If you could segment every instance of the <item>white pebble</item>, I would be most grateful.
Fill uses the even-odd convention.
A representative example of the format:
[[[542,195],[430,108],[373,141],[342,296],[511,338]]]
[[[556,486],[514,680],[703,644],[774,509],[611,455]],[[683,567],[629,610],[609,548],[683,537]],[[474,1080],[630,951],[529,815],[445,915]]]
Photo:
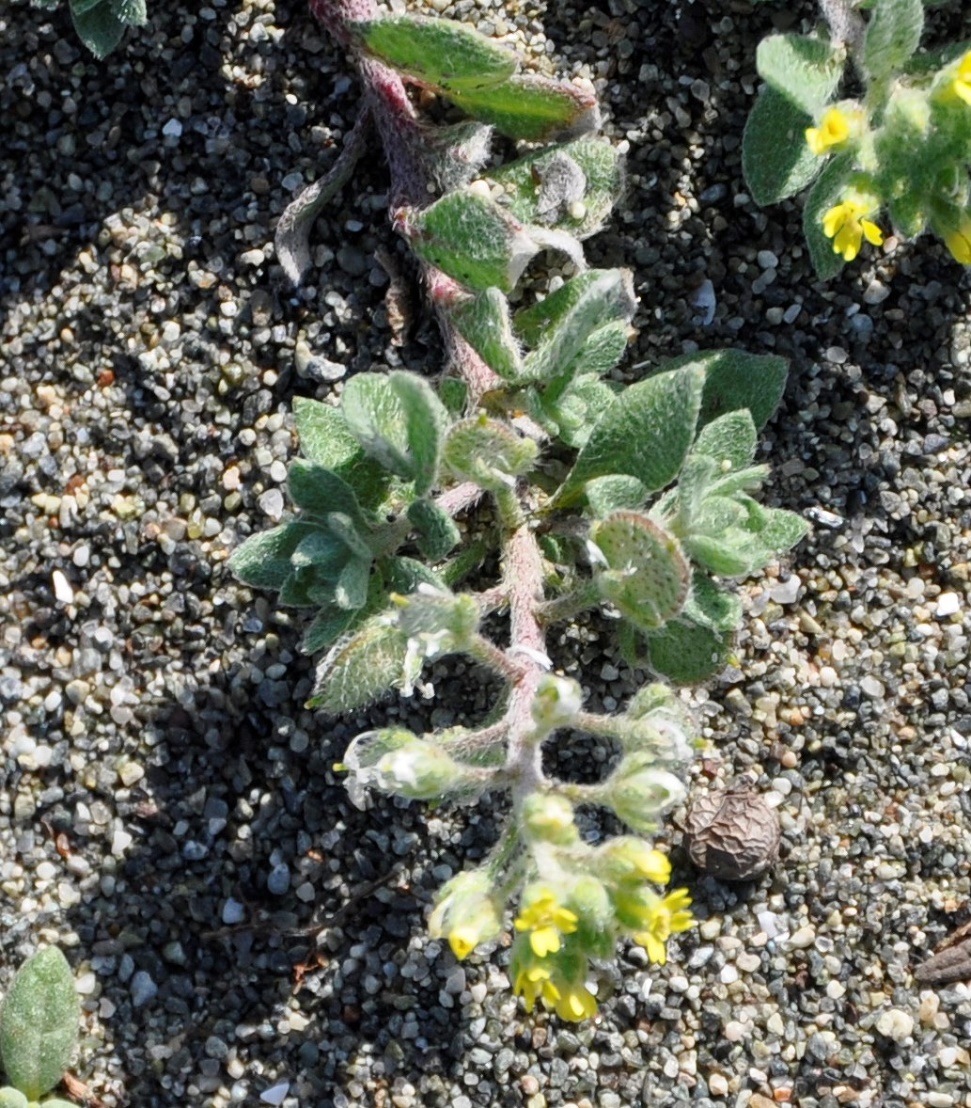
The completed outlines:
[[[893,1008],[882,1013],[876,1022],[876,1029],[880,1034],[897,1042],[902,1042],[911,1037],[914,1027],[914,1019],[910,1014],[900,1009]]]
[[[747,1036],[748,1032],[746,1026],[742,1022],[735,1020],[731,1020],[726,1023],[724,1027],[724,1037],[730,1042],[740,1042]]]
[[[260,1100],[268,1105],[280,1106],[287,1095],[290,1085],[288,1081],[284,1081],[272,1086],[260,1094]]]
[[[65,576],[59,569],[55,569],[52,574],[52,584],[55,597],[58,602],[65,604],[71,604],[74,600],[74,590]]]
[[[275,522],[281,518],[284,510],[284,498],[282,492],[277,488],[266,490],[259,498],[259,505],[262,511],[271,519]]]
[[[945,592],[939,596],[935,615],[939,618],[946,618],[959,612],[961,606],[959,596],[953,592]]]
[[[719,1073],[712,1073],[708,1079],[709,1092],[714,1096],[723,1097],[727,1095],[729,1090],[729,1085],[725,1076]]]
[[[816,938],[816,930],[810,925],[806,925],[796,930],[789,938],[788,944],[791,949],[804,949],[813,945]]]
[[[171,138],[180,138],[183,131],[183,126],[180,120],[173,118],[166,122],[162,129],[162,134]]]
[[[112,854],[116,857],[121,857],[133,841],[133,836],[128,832],[121,828],[117,828],[114,832],[112,837],[111,848]]]

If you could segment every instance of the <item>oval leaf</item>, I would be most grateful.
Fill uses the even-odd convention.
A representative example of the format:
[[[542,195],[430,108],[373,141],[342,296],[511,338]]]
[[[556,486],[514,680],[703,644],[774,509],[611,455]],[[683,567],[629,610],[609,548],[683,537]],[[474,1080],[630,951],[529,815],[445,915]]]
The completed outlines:
[[[8,1080],[31,1100],[35,1100],[55,1086],[69,1067],[79,1036],[80,1005],[71,968],[58,947],[49,947],[34,955],[19,969],[4,1001],[0,1022],[0,1054]]]

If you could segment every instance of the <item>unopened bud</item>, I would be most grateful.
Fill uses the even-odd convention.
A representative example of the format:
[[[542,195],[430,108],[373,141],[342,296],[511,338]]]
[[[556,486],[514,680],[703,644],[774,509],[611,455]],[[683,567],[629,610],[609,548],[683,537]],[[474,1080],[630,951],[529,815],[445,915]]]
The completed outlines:
[[[580,710],[582,703],[582,689],[576,680],[546,674],[539,682],[531,707],[532,716],[537,725],[546,732],[571,724]]]
[[[522,816],[527,835],[532,842],[542,842],[558,846],[567,846],[579,842],[579,833],[575,825],[573,807],[569,800],[562,796],[536,793],[526,798],[522,806]]]
[[[654,758],[645,751],[626,756],[605,784],[603,801],[613,809],[617,816],[635,831],[646,833],[656,830],[661,812],[685,799],[686,791],[680,780],[667,770],[657,768]]]

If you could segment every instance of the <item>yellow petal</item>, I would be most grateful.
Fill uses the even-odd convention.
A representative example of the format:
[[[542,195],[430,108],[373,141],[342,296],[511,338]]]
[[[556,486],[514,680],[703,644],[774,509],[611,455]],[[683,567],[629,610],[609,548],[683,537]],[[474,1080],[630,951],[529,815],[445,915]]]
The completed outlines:
[[[882,246],[884,239],[881,229],[876,224],[869,220],[863,219],[861,222],[862,231],[864,236],[869,243],[875,246]]]

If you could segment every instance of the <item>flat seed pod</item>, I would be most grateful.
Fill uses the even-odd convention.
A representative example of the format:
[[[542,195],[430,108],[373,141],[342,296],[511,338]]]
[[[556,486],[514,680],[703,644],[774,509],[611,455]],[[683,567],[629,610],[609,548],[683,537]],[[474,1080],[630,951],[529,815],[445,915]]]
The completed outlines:
[[[755,879],[778,859],[780,839],[779,816],[759,794],[743,786],[712,793],[694,803],[687,817],[685,827],[685,845],[694,864],[705,873],[720,880],[741,881]]]

